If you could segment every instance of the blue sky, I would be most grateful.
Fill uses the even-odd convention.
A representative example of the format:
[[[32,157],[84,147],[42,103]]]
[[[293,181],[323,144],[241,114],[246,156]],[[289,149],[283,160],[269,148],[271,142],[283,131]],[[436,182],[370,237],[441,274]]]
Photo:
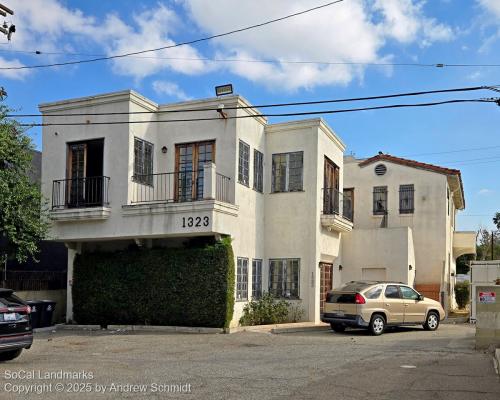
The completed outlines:
[[[318,64],[290,64],[285,61],[308,61],[374,63],[445,63],[500,64],[500,0],[346,0],[338,4],[265,27],[192,46],[183,46],[138,58],[48,69],[8,71],[0,69],[0,84],[8,91],[8,105],[22,113],[35,113],[39,103],[131,88],[160,103],[213,96],[215,85],[232,82],[236,92],[256,104],[341,98],[433,89],[500,84],[500,67],[430,68],[423,67],[329,66]],[[0,36],[0,67],[28,65],[82,59],[95,54],[118,54],[182,42],[243,27],[326,3],[326,0],[221,0],[119,1],[3,0],[16,14],[6,20],[16,24],[17,30],[10,43]],[[368,157],[380,151],[462,170],[467,208],[458,219],[458,229],[475,230],[480,226],[492,228],[491,215],[500,209],[500,108],[493,104],[464,104],[417,109],[368,111],[324,117],[357,157]],[[443,99],[493,97],[495,92],[479,92],[377,102],[372,105]],[[295,111],[357,107],[359,102],[322,107],[296,107]],[[275,63],[247,62],[213,62],[205,59],[269,60]],[[40,128],[34,128],[29,131],[40,148]],[[18,52],[37,50],[47,53],[67,53],[37,55]]]

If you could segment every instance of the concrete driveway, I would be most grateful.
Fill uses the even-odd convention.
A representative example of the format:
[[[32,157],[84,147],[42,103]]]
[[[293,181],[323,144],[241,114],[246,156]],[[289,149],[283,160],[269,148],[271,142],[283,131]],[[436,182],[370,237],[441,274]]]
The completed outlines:
[[[41,399],[87,398],[91,399],[132,398],[255,399],[429,399],[499,400],[500,396],[500,382],[494,371],[491,355],[474,351],[473,342],[474,329],[467,325],[442,325],[437,332],[427,332],[420,329],[399,329],[375,338],[362,331],[349,331],[341,335],[327,331],[272,335],[274,334],[245,332],[228,335],[194,334],[147,334],[71,331],[38,334],[32,349],[23,353],[17,360],[0,365],[0,399],[34,398]],[[28,396],[14,392],[33,390]]]

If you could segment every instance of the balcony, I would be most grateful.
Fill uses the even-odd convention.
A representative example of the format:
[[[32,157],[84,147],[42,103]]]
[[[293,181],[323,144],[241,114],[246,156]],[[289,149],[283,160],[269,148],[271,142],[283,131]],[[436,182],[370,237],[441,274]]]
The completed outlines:
[[[141,217],[137,221],[145,228],[144,234],[153,235],[160,230],[165,235],[181,235],[219,233],[227,233],[234,222],[233,218],[238,215],[238,206],[234,205],[234,182],[228,177],[217,172],[215,164],[210,162],[204,165],[202,169],[143,175],[132,175],[129,193],[129,204],[122,206],[122,216],[127,217]]]
[[[353,229],[353,207],[352,198],[346,196],[335,188],[323,188],[323,212],[321,216],[321,224],[330,231],[349,232]]]
[[[109,202],[108,198],[109,194],[109,186],[110,178],[105,176],[97,176],[93,177],[88,177],[54,180],[52,188],[52,208],[50,215],[53,220],[60,221],[67,221],[83,219],[107,219],[110,214]]]

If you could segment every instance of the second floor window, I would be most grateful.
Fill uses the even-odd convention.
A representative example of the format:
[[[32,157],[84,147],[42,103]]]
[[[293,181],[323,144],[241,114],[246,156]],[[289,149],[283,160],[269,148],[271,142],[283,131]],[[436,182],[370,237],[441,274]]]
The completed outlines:
[[[387,187],[385,186],[373,187],[373,215],[387,215]]]
[[[140,183],[152,185],[153,181],[153,144],[144,140],[135,137],[134,142],[134,180]]]
[[[249,157],[250,149],[249,145],[244,142],[240,140],[239,143],[239,153],[238,176],[238,181],[244,185],[249,186]]]
[[[412,214],[414,211],[414,184],[409,184],[407,185],[400,185],[399,192],[399,209],[401,214]]]
[[[272,159],[272,192],[286,192],[299,191],[303,190],[303,151],[298,152],[277,154],[273,154]]]
[[[263,191],[263,153],[259,152],[258,150],[254,150],[254,175],[253,188],[257,191],[262,193]]]

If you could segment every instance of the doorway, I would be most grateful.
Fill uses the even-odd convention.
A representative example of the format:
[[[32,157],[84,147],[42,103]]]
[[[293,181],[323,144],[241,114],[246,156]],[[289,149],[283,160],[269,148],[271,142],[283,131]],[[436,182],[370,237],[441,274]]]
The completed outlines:
[[[332,290],[333,268],[333,264],[327,263],[320,263],[320,313],[323,313],[324,307],[326,300],[327,293]]]
[[[82,142],[68,143],[67,156],[66,204],[69,207],[82,207],[103,206],[105,189],[105,181],[103,175],[103,157],[104,139],[98,139]]]

